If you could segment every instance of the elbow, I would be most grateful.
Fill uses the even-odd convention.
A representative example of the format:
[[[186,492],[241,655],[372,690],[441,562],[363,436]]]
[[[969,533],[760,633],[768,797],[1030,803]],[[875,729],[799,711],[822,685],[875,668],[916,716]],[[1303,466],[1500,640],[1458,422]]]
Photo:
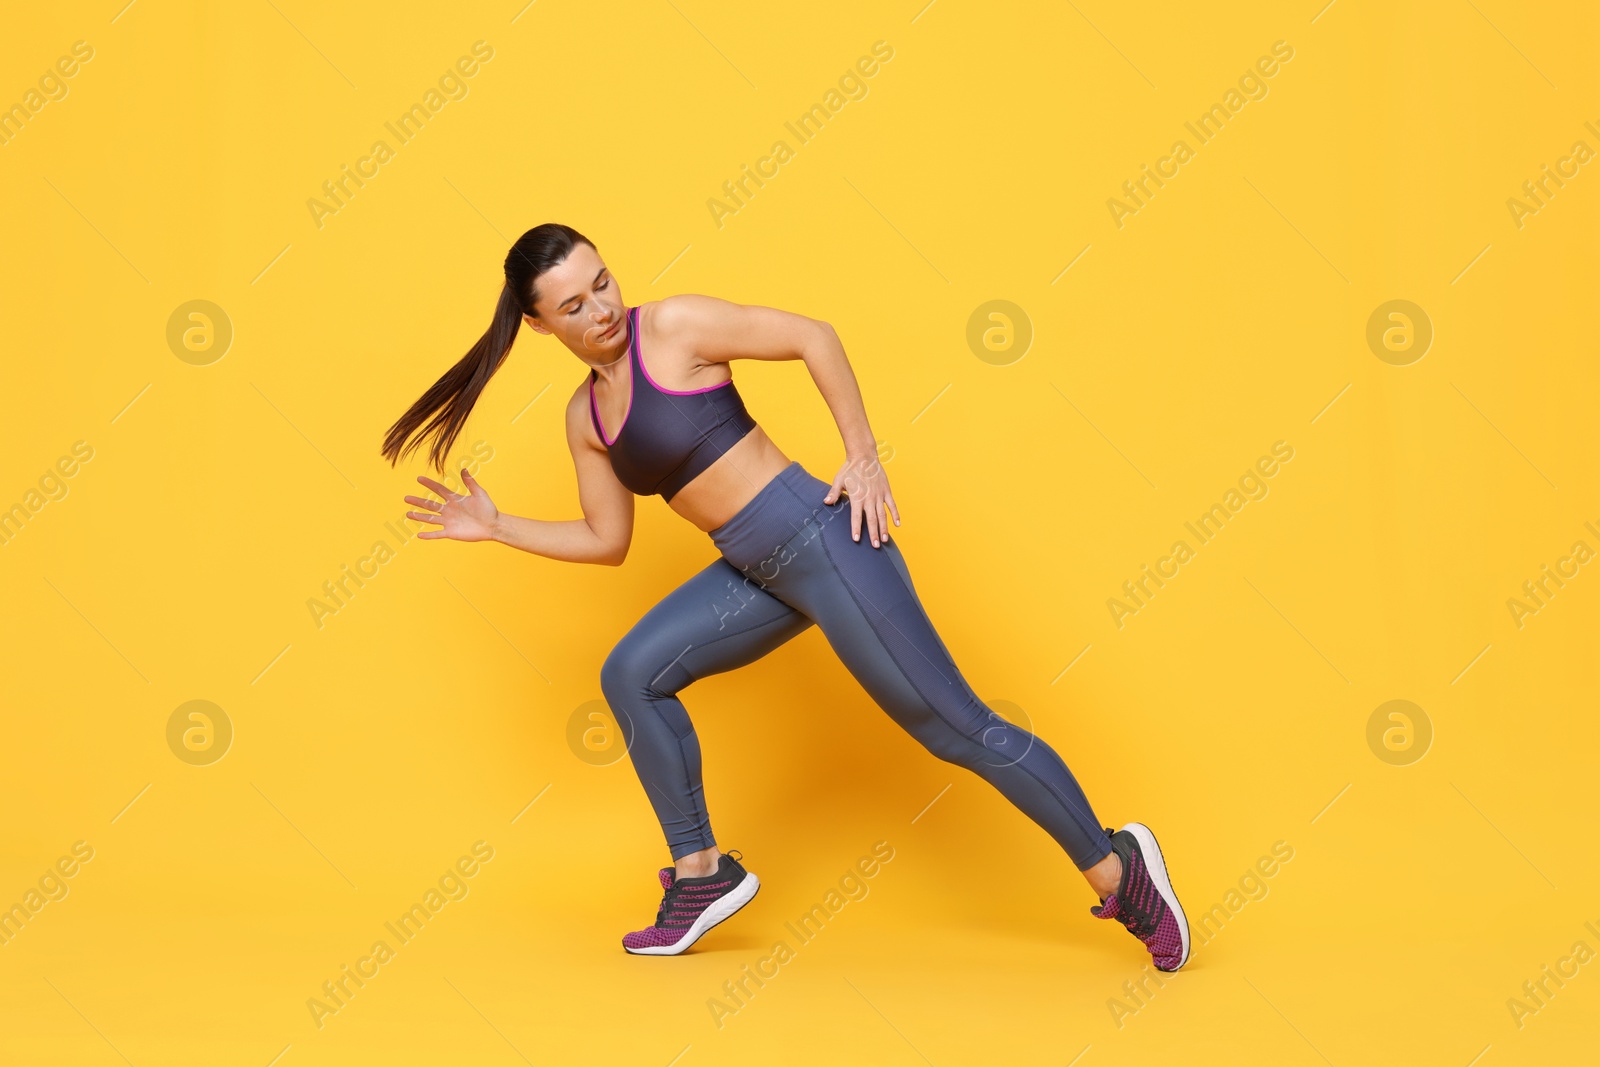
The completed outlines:
[[[832,323],[822,320],[816,320],[816,329],[820,340],[824,345],[842,347],[842,343]]]
[[[624,533],[619,537],[615,532],[603,534],[595,528],[594,523],[585,517],[591,537],[589,551],[582,561],[605,566],[621,566],[627,556],[631,542],[631,531]]]
[[[842,350],[842,342],[832,324],[826,321],[813,319],[812,336],[808,341],[802,354],[802,358],[807,359],[816,355]]]

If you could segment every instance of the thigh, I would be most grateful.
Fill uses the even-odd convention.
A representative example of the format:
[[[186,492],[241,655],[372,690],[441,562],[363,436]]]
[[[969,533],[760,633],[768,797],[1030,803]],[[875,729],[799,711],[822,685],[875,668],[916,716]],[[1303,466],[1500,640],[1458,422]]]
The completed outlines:
[[[746,577],[720,556],[657,603],[632,627],[613,650],[602,670],[602,682],[608,689],[641,688],[657,694],[674,693],[694,680],[749,664],[811,627],[812,620]]]
[[[964,738],[981,734],[993,714],[969,687],[919,601],[897,541],[889,540],[874,548],[864,531],[860,541],[852,540],[847,509],[831,516],[826,512],[785,546],[785,553],[761,569],[752,569],[769,591],[816,621],[841,661],[881,707],[902,726],[924,738],[931,727],[949,727]]]

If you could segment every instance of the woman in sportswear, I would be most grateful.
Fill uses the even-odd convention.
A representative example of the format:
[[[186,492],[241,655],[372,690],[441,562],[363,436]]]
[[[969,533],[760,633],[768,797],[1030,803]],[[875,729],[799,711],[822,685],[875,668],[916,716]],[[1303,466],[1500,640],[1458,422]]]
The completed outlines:
[[[679,692],[696,680],[747,665],[816,624],[849,671],[885,712],[937,757],[980,775],[1059,843],[1102,901],[1090,914],[1120,921],[1144,943],[1159,970],[1176,971],[1190,956],[1189,928],[1152,832],[1139,822],[1104,830],[1068,767],[1046,742],[994,713],[970,689],[922,607],[884,512],[900,522],[852,370],[832,326],[801,315],[688,294],[630,308],[593,243],[570,227],[547,223],[522,234],[504,260],[505,281],[492,323],[479,342],[389,429],[381,452],[395,464],[430,435],[437,470],[491,376],[506,358],[522,323],[561,342],[590,370],[566,403],[565,424],[584,518],[554,522],[502,514],[465,469],[462,495],[423,475],[417,479],[440,499],[405,496],[412,518],[438,525],[418,537],[497,541],[560,561],[620,565],[631,542],[635,495],[659,494],[674,511],[707,533],[721,555],[647,612],[608,654],[600,683],[675,863],[658,872],[663,894],[654,925],[621,938],[627,952],[678,955],[755,896],[758,878],[716,845],[703,793],[699,744]],[[790,461],[747,412],[731,377],[731,359],[803,360],[840,426],[847,458],[830,485]]]

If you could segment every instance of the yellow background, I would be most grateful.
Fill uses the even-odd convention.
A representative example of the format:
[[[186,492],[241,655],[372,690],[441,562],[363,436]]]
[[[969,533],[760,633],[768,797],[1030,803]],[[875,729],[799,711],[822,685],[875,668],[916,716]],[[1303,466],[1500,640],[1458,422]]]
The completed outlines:
[[[19,502],[80,439],[94,455],[0,552],[6,618],[0,904],[20,900],[77,840],[94,855],[0,952],[0,1062],[26,1064],[987,1063],[1574,1063],[1600,1040],[1600,964],[1589,962],[1519,1027],[1506,1002],[1583,942],[1600,952],[1600,868],[1593,853],[1598,569],[1592,562],[1519,628],[1506,603],[1600,523],[1593,435],[1596,163],[1518,227],[1505,203],[1600,124],[1594,12],[1577,3],[1279,4],[807,4],[781,13],[717,0],[333,7],[292,0],[216,5],[110,1],[12,10],[0,43],[0,104],[17,101],[80,39],[95,54],[0,152],[7,415],[0,439],[0,506]],[[979,695],[1013,709],[1065,756],[1105,822],[1154,827],[1192,920],[1252,889],[1185,971],[1120,1019],[1111,1005],[1148,957],[1121,927],[1088,916],[1093,897],[1056,845],[979,778],[930,757],[871,704],[814,629],[760,662],[685,691],[701,736],[715,829],[764,881],[755,903],[679,959],[630,958],[617,939],[653,918],[665,845],[628,760],[593,767],[567,747],[569,719],[599,694],[599,664],[639,614],[715,556],[707,537],[648,499],[623,569],[570,566],[494,545],[412,540],[319,629],[306,604],[399,520],[421,462],[392,471],[377,455],[383,431],[487,327],[509,242],[551,219],[592,236],[633,304],[687,291],[791,309],[835,323],[854,365],[905,522],[896,532],[931,617]],[[579,515],[558,408],[583,371],[565,351],[525,330],[455,451],[488,442],[480,479],[504,511],[556,520]],[[801,364],[736,364],[750,410],[789,454],[828,480],[843,457],[836,429]],[[306,1006],[478,840],[495,850],[455,900],[320,1029]],[[1295,457],[1121,629],[1106,605],[1280,439]],[[1279,40],[1295,50],[1251,102],[1120,229],[1106,205]],[[494,56],[337,214],[315,224],[307,205],[480,39]],[[720,1028],[708,1006],[880,840],[895,857]],[[1368,316],[1394,298],[1423,307],[1436,335],[1421,361],[1394,367],[1366,346]],[[167,747],[167,720],[190,699],[218,704],[236,733],[224,759],[192,767]],[[195,367],[167,347],[168,317],[195,298],[224,308],[235,334],[223,359]],[[967,347],[968,317],[996,298],[1023,308],[1035,335],[1023,358],[997,367]],[[1368,718],[1390,699],[1418,704],[1434,731],[1423,759],[1392,766],[1367,745]],[[808,145],[784,131],[880,39],[895,53]],[[794,158],[720,228],[706,203],[781,138]],[[1294,858],[1257,882],[1248,873],[1281,840]]]

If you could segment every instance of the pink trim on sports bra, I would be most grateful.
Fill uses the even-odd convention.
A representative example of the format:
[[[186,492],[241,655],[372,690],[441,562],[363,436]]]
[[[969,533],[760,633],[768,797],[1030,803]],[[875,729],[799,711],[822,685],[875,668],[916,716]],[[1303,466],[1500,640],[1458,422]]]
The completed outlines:
[[[719,389],[733,384],[732,378],[712,386],[691,390],[675,390],[662,386],[654,380],[643,361],[639,346],[638,306],[627,310],[630,328],[630,342],[629,353],[632,365],[641,370],[649,385],[659,392],[671,395],[694,395]],[[607,436],[593,391],[595,374],[592,370],[589,390],[594,423],[608,449],[613,446],[625,428],[634,402],[636,379],[631,378],[629,400],[623,419],[615,436]]]
[[[614,445],[627,423],[634,401],[634,388],[636,380],[630,373],[630,388],[628,405],[616,435],[607,439],[602,420],[599,416],[597,402],[593,393],[593,387],[597,372],[591,371],[590,386],[589,390],[592,410],[596,427],[599,431],[601,437],[608,449]],[[628,309],[630,332],[630,356],[635,355],[637,351],[637,335],[634,314],[635,309]]]
[[[631,340],[633,353],[637,358],[638,365],[644,372],[646,378],[654,388],[663,393],[673,395],[693,395],[710,391],[732,384],[732,378],[712,386],[699,389],[682,391],[670,389],[659,385],[651,376],[640,355],[638,344],[637,315],[638,307],[629,311],[632,316],[633,336]]]
[[[591,407],[597,428],[600,432],[602,439],[608,448],[614,445],[620,434],[625,427],[633,404],[633,392],[631,386],[628,408],[625,412],[624,418],[615,436],[607,438],[603,425],[603,420],[599,417],[597,403],[593,393],[594,380],[591,376],[589,393],[591,401]]]

